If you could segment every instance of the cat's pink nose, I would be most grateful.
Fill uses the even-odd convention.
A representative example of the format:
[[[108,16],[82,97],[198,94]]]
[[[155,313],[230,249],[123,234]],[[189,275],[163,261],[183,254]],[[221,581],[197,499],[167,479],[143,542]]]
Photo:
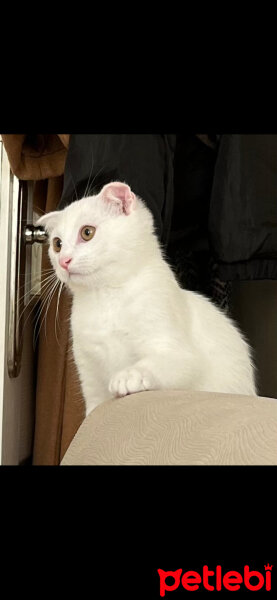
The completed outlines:
[[[64,257],[66,258],[60,258],[59,262],[61,266],[62,267],[67,270],[68,270],[68,267],[72,259],[70,258]]]

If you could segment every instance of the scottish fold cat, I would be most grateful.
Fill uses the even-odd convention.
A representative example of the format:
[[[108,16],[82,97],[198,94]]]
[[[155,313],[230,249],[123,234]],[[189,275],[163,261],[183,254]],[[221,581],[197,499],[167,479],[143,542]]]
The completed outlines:
[[[87,414],[105,400],[147,390],[174,389],[217,392],[252,395],[256,394],[254,372],[249,346],[234,323],[206,297],[180,287],[174,274],[166,260],[155,233],[153,217],[143,200],[136,196],[126,183],[113,182],[104,186],[99,194],[80,199],[60,211],[52,212],[41,217],[36,224],[44,226],[49,236],[49,256],[57,277],[72,293],[71,327],[74,357],[80,378]]]

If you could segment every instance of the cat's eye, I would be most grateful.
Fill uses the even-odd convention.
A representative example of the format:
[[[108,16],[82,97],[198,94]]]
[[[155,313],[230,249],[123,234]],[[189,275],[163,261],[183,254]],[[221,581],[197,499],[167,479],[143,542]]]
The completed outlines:
[[[62,244],[62,240],[60,238],[56,237],[53,240],[53,247],[54,251],[58,253],[59,252],[61,251]]]
[[[81,236],[84,241],[88,241],[92,239],[95,233],[96,229],[94,226],[87,226],[87,225],[83,227],[81,231]]]

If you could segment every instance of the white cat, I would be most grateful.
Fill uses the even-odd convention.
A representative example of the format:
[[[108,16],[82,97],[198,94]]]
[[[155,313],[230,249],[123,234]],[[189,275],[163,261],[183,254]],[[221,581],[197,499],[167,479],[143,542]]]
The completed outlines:
[[[86,414],[107,399],[120,397],[144,390],[167,389],[198,390],[251,395],[256,394],[253,368],[249,348],[234,323],[210,301],[197,293],[181,289],[170,267],[164,258],[155,232],[152,214],[142,200],[135,196],[128,185],[117,181],[104,186],[99,194],[76,201],[61,211],[51,212],[40,218],[36,224],[45,226],[49,236],[49,256],[58,278],[67,285],[73,295],[71,322],[74,356],[81,382],[86,405]]]

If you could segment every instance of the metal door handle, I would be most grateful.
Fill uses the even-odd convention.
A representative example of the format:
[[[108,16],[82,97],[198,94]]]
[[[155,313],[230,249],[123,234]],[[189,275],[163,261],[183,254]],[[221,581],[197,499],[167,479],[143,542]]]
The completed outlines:
[[[39,226],[35,226],[31,224],[29,224],[25,226],[24,234],[25,238],[25,244],[41,243],[45,243],[47,240],[47,234],[43,227]]]

